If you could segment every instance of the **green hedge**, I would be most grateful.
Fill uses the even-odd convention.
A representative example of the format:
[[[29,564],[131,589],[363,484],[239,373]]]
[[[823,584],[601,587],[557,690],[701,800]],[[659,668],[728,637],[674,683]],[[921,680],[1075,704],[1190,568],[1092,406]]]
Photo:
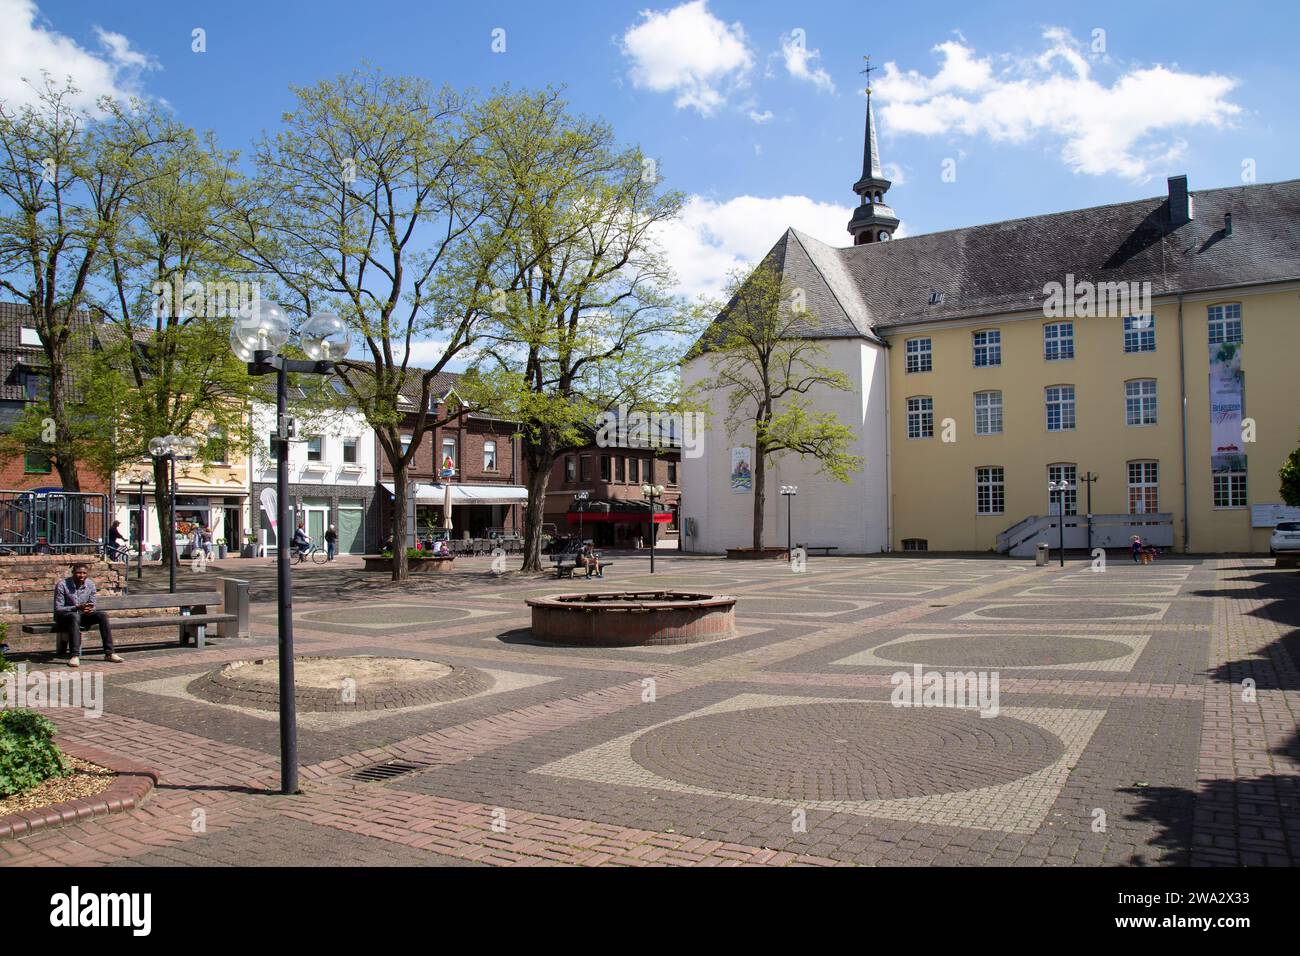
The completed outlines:
[[[55,725],[45,717],[33,711],[1,709],[0,714],[0,799],[24,792],[52,777],[65,775],[70,771],[65,765],[60,751],[53,739],[56,733]],[[10,670],[13,666],[0,654],[0,671]]]

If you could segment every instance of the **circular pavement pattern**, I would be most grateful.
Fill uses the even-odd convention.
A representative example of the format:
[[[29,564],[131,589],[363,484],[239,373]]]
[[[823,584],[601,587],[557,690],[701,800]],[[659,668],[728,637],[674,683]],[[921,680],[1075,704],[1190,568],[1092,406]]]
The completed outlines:
[[[978,617],[994,619],[1035,621],[1059,621],[1063,618],[1086,620],[1099,620],[1119,618],[1146,618],[1158,612],[1159,608],[1146,605],[1111,603],[1094,603],[1074,602],[1067,605],[1057,603],[1004,605],[977,609],[974,613]]]
[[[829,599],[821,596],[804,596],[794,599],[780,597],[742,594],[736,604],[738,613],[759,614],[771,613],[804,614],[812,613],[829,614],[853,611],[858,606],[850,601]]]
[[[423,705],[460,699],[490,688],[494,682],[491,676],[474,668],[454,667],[437,661],[370,656],[345,657],[303,657],[295,659],[295,701],[302,712],[371,711]],[[231,662],[197,678],[187,686],[190,693],[208,702],[278,711],[278,658]]]
[[[1097,638],[1027,635],[1023,636],[970,634],[966,636],[937,639],[902,641],[875,648],[874,656],[890,661],[931,665],[949,665],[979,667],[1012,667],[1091,662],[1115,659],[1131,653],[1133,648],[1119,642]]]
[[[690,718],[653,729],[633,742],[631,757],[642,767],[666,779],[715,791],[791,801],[866,801],[958,792],[1010,782],[1047,767],[1064,753],[1060,740],[1048,731],[1004,714],[985,720],[974,711],[893,707],[889,704],[838,702],[766,707]]]

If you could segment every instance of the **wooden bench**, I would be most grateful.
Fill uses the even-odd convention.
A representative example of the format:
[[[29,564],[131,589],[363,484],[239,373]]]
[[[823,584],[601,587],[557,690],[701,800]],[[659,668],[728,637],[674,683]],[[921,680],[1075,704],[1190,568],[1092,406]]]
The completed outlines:
[[[239,613],[227,613],[222,591],[186,591],[171,593],[96,596],[95,608],[109,613],[109,621],[114,630],[133,628],[177,626],[179,633],[179,644],[186,645],[193,639],[197,648],[205,647],[207,625],[241,621]],[[45,615],[46,620],[22,624],[22,632],[28,634],[57,633],[56,654],[63,656],[68,649],[68,635],[53,619],[53,593],[19,597],[19,610],[22,615]],[[120,617],[114,616],[113,611],[176,609],[181,610],[157,615]],[[210,613],[209,607],[221,609]]]
[[[824,556],[828,556],[830,551],[839,550],[838,546],[813,546],[805,544],[798,544],[795,548],[800,548],[807,552],[816,551],[821,551]]]
[[[564,553],[552,556],[552,562],[555,566],[557,579],[565,577],[572,577],[577,567],[580,566],[578,553]],[[613,565],[614,561],[607,561],[597,554],[602,572]]]

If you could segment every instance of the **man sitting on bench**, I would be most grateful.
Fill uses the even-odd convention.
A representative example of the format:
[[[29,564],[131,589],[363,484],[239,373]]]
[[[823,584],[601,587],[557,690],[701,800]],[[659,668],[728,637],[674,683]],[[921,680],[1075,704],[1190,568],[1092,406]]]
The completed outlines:
[[[96,585],[88,576],[89,566],[83,562],[72,565],[72,575],[56,584],[54,603],[55,624],[68,633],[70,653],[68,665],[75,668],[80,664],[81,632],[98,624],[107,662],[119,663],[124,660],[114,653],[110,622],[105,612],[95,608]]]
[[[596,554],[591,545],[587,544],[582,549],[579,554],[578,560],[581,566],[585,567],[587,571],[587,577],[590,578],[594,570],[596,577],[603,578],[603,572],[599,558]]]

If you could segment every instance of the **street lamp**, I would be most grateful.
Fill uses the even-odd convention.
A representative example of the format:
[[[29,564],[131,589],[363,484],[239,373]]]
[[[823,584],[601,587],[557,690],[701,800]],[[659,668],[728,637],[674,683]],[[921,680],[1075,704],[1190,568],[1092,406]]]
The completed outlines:
[[[1058,522],[1060,550],[1060,566],[1064,568],[1064,496],[1070,485],[1067,480],[1063,479],[1059,481],[1049,481],[1049,501],[1051,492],[1057,492],[1058,504]]]
[[[167,461],[169,514],[168,524],[169,546],[169,593],[175,593],[177,560],[175,537],[175,509],[177,489],[176,472],[176,462],[192,460],[198,446],[197,440],[191,437],[179,437],[175,435],[151,438],[148,444],[148,450],[151,456],[158,460]],[[142,502],[141,540],[143,540],[143,500]]]
[[[657,535],[657,508],[656,501],[663,496],[665,489],[664,485],[657,485],[643,484],[641,488],[643,495],[649,500],[651,508],[651,540],[650,563],[650,573],[654,574],[654,564]]]
[[[289,440],[295,436],[287,408],[287,377],[289,373],[330,374],[349,351],[351,336],[346,324],[337,315],[323,314],[310,317],[299,332],[299,343],[310,360],[292,360],[277,354],[290,337],[290,321],[278,304],[261,299],[251,313],[235,321],[230,342],[235,355],[248,363],[249,375],[276,374],[277,422],[275,440],[277,447],[277,534],[279,697],[282,794],[298,793],[298,772],[296,748],[296,712],[293,649],[292,588],[288,549],[284,540],[292,520],[288,491]]]
[[[585,506],[577,508],[579,515],[579,544],[581,548],[583,541],[583,517],[586,509]],[[579,502],[588,502],[590,495],[590,491],[577,491],[573,496],[575,504]]]
[[[787,498],[787,560],[792,560],[792,499],[798,493],[798,489],[796,485],[780,486],[780,494]]]

